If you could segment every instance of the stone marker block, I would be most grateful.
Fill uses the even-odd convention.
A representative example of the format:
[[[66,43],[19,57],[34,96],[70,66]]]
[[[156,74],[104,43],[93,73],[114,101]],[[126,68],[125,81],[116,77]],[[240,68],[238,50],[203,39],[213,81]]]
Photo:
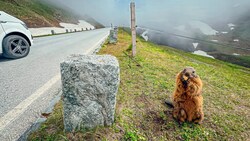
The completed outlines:
[[[56,34],[54,30],[51,30],[51,34],[54,35]]]
[[[65,132],[75,131],[84,128],[90,129],[99,126],[104,126],[111,125],[114,121],[114,117],[116,101],[116,96],[120,80],[119,70],[119,64],[116,58],[112,56],[108,55],[75,55],[70,57],[65,61],[61,65],[61,73],[63,96],[64,120]]]
[[[109,43],[112,44],[117,42],[117,31],[113,29],[111,29],[110,32],[109,39]]]

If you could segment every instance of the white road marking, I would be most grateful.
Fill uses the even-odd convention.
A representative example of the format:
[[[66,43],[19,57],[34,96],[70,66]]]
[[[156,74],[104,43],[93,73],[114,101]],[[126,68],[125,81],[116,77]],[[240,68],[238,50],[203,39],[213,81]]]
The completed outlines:
[[[28,97],[28,98],[23,101],[13,109],[6,114],[2,117],[0,119],[0,131],[4,129],[7,125],[13,121],[23,113],[28,107],[29,106],[42,95],[48,90],[56,83],[60,80],[61,76],[60,77],[60,73],[59,73],[51,79],[34,93]],[[101,43],[105,41],[105,40],[109,34],[108,34],[98,42],[91,48],[86,51],[85,54],[88,54],[92,52],[97,46],[101,45]]]
[[[5,115],[4,116],[0,118],[0,131],[6,127],[9,123],[13,121],[23,113],[27,108],[30,105],[41,96],[45,92],[51,88],[54,84],[60,80],[60,73],[59,73],[51,79],[44,85],[26,99],[23,101],[13,109]]]

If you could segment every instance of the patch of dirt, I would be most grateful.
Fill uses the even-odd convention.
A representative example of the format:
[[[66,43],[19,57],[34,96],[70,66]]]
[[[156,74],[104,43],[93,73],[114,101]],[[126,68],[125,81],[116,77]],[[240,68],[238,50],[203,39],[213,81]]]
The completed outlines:
[[[139,103],[144,103],[149,106],[146,107],[151,107],[152,104],[149,99],[145,94],[141,94],[140,96],[136,97],[135,101],[137,101]]]
[[[167,127],[168,123],[170,122],[174,122],[174,119],[172,117],[172,111],[168,110],[167,110],[163,112],[165,114],[161,114],[157,111],[148,111],[147,113],[147,117],[146,115],[145,120],[154,128],[150,128],[155,132],[160,132],[166,129],[166,127],[168,131],[170,129],[172,128],[168,128]],[[143,129],[146,130],[148,129]]]
[[[60,26],[58,21],[49,21],[44,18],[42,19],[43,18],[33,17],[26,17],[21,19],[26,23],[29,28],[33,28],[46,27],[62,27]]]

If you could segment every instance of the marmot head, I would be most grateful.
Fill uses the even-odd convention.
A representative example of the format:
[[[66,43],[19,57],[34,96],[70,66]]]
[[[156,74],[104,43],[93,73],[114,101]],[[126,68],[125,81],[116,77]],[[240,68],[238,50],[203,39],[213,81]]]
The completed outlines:
[[[196,73],[195,69],[192,67],[187,67],[181,72],[182,76],[182,79],[181,77],[182,81],[186,81],[186,82],[193,79],[197,78],[198,76]]]

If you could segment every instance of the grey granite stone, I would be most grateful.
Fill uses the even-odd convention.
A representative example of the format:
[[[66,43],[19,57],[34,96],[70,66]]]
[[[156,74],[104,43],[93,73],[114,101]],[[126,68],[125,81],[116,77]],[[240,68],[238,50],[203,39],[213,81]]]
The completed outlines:
[[[112,29],[110,30],[109,41],[110,44],[116,43],[118,38],[118,28],[114,28],[116,29]]]
[[[63,88],[63,97],[64,119],[65,131],[74,131],[78,130],[82,128],[93,128],[97,126],[104,126],[111,125],[114,121],[114,117],[116,100],[116,96],[120,80],[120,75],[119,64],[116,58],[112,56],[108,55],[75,55],[70,57],[65,61],[61,65],[61,76]]]

